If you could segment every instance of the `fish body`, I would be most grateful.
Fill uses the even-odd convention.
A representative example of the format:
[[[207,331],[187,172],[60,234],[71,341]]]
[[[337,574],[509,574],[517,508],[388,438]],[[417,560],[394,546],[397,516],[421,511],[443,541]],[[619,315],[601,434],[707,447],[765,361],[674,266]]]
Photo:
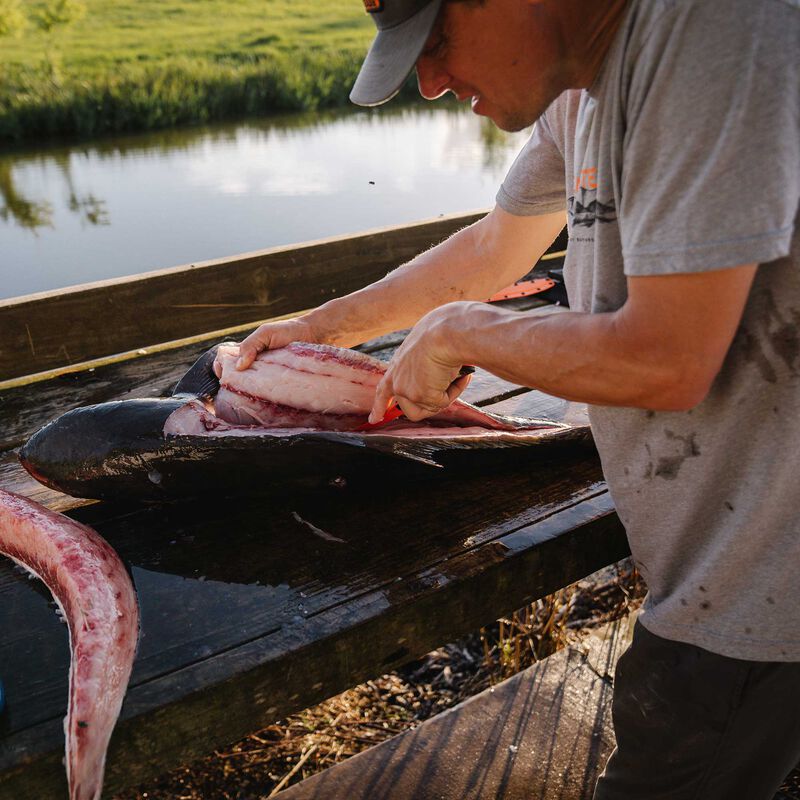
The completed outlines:
[[[68,626],[71,652],[68,710],[64,723],[67,776],[70,800],[98,800],[101,793],[107,747],[123,701],[135,655],[139,626],[138,606],[134,590],[126,569],[111,546],[93,530],[28,499],[0,489],[0,551],[44,582],[52,593]]]
[[[378,360],[358,352],[325,345],[293,343],[287,347],[262,353],[249,370],[236,371],[237,345],[220,345],[204,354],[177,384],[173,397],[121,401],[74,409],[39,430],[20,451],[20,460],[32,475],[52,488],[77,496],[97,498],[131,497],[165,499],[202,493],[211,486],[225,493],[263,492],[285,483],[311,485],[378,472],[384,478],[416,477],[470,458],[468,454],[552,442],[584,441],[589,431],[554,422],[493,415],[459,400],[432,418],[417,423],[401,418],[369,431],[355,431],[367,421],[377,386],[387,367]]]

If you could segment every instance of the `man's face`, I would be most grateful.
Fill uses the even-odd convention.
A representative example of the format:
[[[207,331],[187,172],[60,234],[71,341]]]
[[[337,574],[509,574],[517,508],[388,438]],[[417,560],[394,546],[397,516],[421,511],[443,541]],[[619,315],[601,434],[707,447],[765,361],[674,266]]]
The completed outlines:
[[[538,3],[515,0],[486,0],[482,2],[450,2],[445,2],[416,67],[420,93],[428,99],[434,99],[451,90],[459,100],[470,99],[473,111],[492,119],[499,128],[509,131],[519,130],[533,123],[566,86],[558,52],[559,36],[543,6]]]

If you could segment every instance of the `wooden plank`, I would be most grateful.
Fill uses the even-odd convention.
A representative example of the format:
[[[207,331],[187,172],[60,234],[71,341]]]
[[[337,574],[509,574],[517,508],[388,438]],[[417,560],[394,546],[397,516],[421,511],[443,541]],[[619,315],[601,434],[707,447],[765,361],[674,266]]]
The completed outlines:
[[[397,493],[390,503],[382,496],[363,496],[359,486],[268,501],[249,500],[242,509],[223,502],[217,510],[185,504],[147,508],[103,503],[76,510],[70,514],[100,531],[135,568],[177,574],[182,578],[173,588],[176,596],[182,591],[212,592],[199,577],[215,582],[248,584],[257,580],[259,587],[253,590],[264,613],[279,618],[295,616],[294,606],[284,607],[282,596],[275,605],[260,587],[287,580],[299,586],[305,599],[296,601],[311,615],[342,599],[341,586],[329,592],[330,565],[304,564],[305,543],[316,553],[318,541],[309,524],[335,538],[321,548],[335,560],[347,563],[334,565],[340,579],[348,585],[345,597],[392,580],[447,559],[453,546],[460,555],[531,523],[568,503],[580,502],[603,493],[596,463],[572,459],[529,465],[543,485],[536,486],[528,475],[507,474],[495,482],[502,485],[480,488],[481,511],[464,502],[460,492],[482,482],[480,474],[470,479],[443,479],[414,486],[414,491]],[[150,658],[149,647],[196,635],[199,623],[179,621],[177,630],[164,630],[139,653],[139,669]],[[420,524],[429,528],[447,524],[447,533],[430,539],[426,533],[403,534],[415,496],[424,497],[427,508],[414,516]],[[240,530],[230,541],[247,552],[218,564],[220,536],[227,526]],[[38,690],[27,683],[16,691],[25,709],[24,727],[37,716]],[[24,630],[16,634],[32,641],[40,637],[36,630]],[[140,592],[146,629],[148,601]],[[212,633],[216,624],[212,616],[205,617]],[[387,550],[386,539],[392,535],[398,538]],[[242,635],[242,628],[225,634]],[[163,664],[151,669],[160,674]],[[168,624],[160,619],[159,629]]]
[[[240,325],[161,343],[133,350],[92,359],[0,381],[0,392],[25,386],[66,377],[77,372],[90,372],[96,369],[142,357],[148,357],[190,346],[196,346],[199,352],[217,341],[239,341],[256,328],[253,323]],[[307,310],[301,311],[275,317],[260,322],[272,322],[292,318],[304,314]]]
[[[278,247],[221,260],[210,261],[9,300],[0,300],[0,380],[223,328],[250,323],[312,307],[362,287],[384,276],[388,271],[481,217],[480,213],[444,216],[435,220],[293,246]]]
[[[301,782],[281,793],[286,800],[482,800],[489,798],[508,800],[589,800],[602,769],[615,744],[611,715],[612,685],[617,660],[632,640],[633,617],[626,617],[603,628],[578,645],[570,646],[495,686],[397,736]]]
[[[485,570],[520,553],[530,558],[540,542],[527,528],[533,526],[542,537],[584,527],[580,517],[557,516],[581,505],[597,538],[570,557],[574,542],[554,561],[532,573],[553,590],[566,581],[564,569],[577,578],[612,558],[615,518],[608,508],[585,510],[605,494],[595,459],[534,460],[527,468],[487,480],[479,469],[474,477],[447,478],[412,488],[391,487],[388,497],[364,496],[356,485],[324,495],[287,498],[283,504],[253,502],[246,509],[173,507],[135,508],[98,504],[71,512],[100,531],[132,567],[143,611],[143,637],[132,688],[161,680],[158,698],[144,708],[158,720],[175,697],[204,735],[168,744],[160,727],[132,728],[138,755],[150,764],[147,772],[132,772],[127,755],[120,755],[118,785],[141,779],[268,722],[265,707],[246,702],[227,720],[204,721],[218,701],[184,696],[191,688],[216,694],[214,679],[197,689],[190,676],[203,664],[254,641],[262,641],[264,676],[252,676],[263,693],[282,694],[286,674],[299,667],[301,677],[272,713],[279,716],[388,668],[387,663],[416,657],[431,647],[523,604],[531,586],[527,568],[491,576]],[[10,698],[1,752],[15,768],[8,791],[14,793],[31,778],[18,759],[38,756],[43,730],[52,755],[60,745],[68,662],[65,632],[48,608],[46,594],[7,567],[0,569],[0,630],[16,629],[0,652]],[[563,401],[532,392],[514,400],[519,414],[558,409]],[[41,502],[63,509],[81,502],[50,492],[24,478]],[[398,646],[397,628],[385,627],[399,613],[410,644]],[[326,670],[334,645],[341,659],[331,677]],[[1,485],[8,486],[12,454],[7,454]],[[314,536],[317,529],[348,543],[332,543]],[[233,553],[220,562],[218,542],[222,539]],[[152,737],[163,756],[141,750]],[[50,780],[63,780],[55,755]],[[440,606],[439,590],[453,593],[451,601]],[[317,687],[307,687],[309,673],[322,676]],[[364,662],[365,640],[376,661]],[[221,683],[227,666],[212,670]],[[181,710],[168,727],[178,730]],[[30,623],[22,628],[12,622],[22,618]],[[134,752],[129,741],[121,752]]]

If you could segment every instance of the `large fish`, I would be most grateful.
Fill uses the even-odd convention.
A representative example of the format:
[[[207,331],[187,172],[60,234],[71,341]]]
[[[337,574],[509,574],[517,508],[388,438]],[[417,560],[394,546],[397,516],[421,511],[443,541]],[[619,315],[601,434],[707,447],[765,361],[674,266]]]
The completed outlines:
[[[128,573],[114,550],[93,530],[27,499],[0,489],[0,553],[9,557],[45,583],[53,595],[68,626],[71,650],[68,709],[64,724],[66,740],[66,770],[71,800],[97,800],[101,793],[107,747],[126,691],[135,653],[139,627],[138,604]]]
[[[330,346],[295,342],[284,348],[263,352],[248,370],[236,371],[237,345],[221,344],[202,355],[176,386],[172,397],[111,402],[72,410],[40,429],[23,448],[19,456],[26,469],[43,484],[75,496],[96,498],[131,497],[163,499],[199,494],[211,487],[222,492],[252,493],[290,482],[312,485],[378,473],[385,478],[414,476],[454,462],[471,451],[527,446],[544,442],[586,440],[587,430],[549,421],[495,415],[458,400],[432,418],[417,423],[401,418],[371,430],[358,430],[367,420],[377,384],[387,368],[383,362],[360,352]]]

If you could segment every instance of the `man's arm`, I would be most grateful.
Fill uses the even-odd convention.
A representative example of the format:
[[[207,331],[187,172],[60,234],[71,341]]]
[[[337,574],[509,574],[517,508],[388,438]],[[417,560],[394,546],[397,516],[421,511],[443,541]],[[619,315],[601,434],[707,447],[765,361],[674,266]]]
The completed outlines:
[[[409,419],[421,419],[439,410],[453,400],[446,390],[463,363],[474,364],[515,383],[533,387],[567,399],[603,405],[636,407],[655,410],[687,410],[703,400],[720,369],[740,321],[757,265],[749,265],[700,273],[628,278],[628,301],[616,312],[593,314],[572,312],[544,316],[517,313],[480,303],[453,303],[435,310],[420,321],[396,355],[377,392],[372,418],[379,419],[391,397],[396,397]]]
[[[241,369],[248,367],[259,351],[283,346],[296,339],[345,346],[352,346],[384,333],[413,326],[422,317],[434,308],[456,300],[483,300],[525,274],[553,241],[565,223],[564,212],[559,212],[533,217],[516,217],[496,207],[490,214],[390,273],[383,279],[349,295],[330,301],[300,318],[279,323],[267,323],[245,339],[241,346]]]

